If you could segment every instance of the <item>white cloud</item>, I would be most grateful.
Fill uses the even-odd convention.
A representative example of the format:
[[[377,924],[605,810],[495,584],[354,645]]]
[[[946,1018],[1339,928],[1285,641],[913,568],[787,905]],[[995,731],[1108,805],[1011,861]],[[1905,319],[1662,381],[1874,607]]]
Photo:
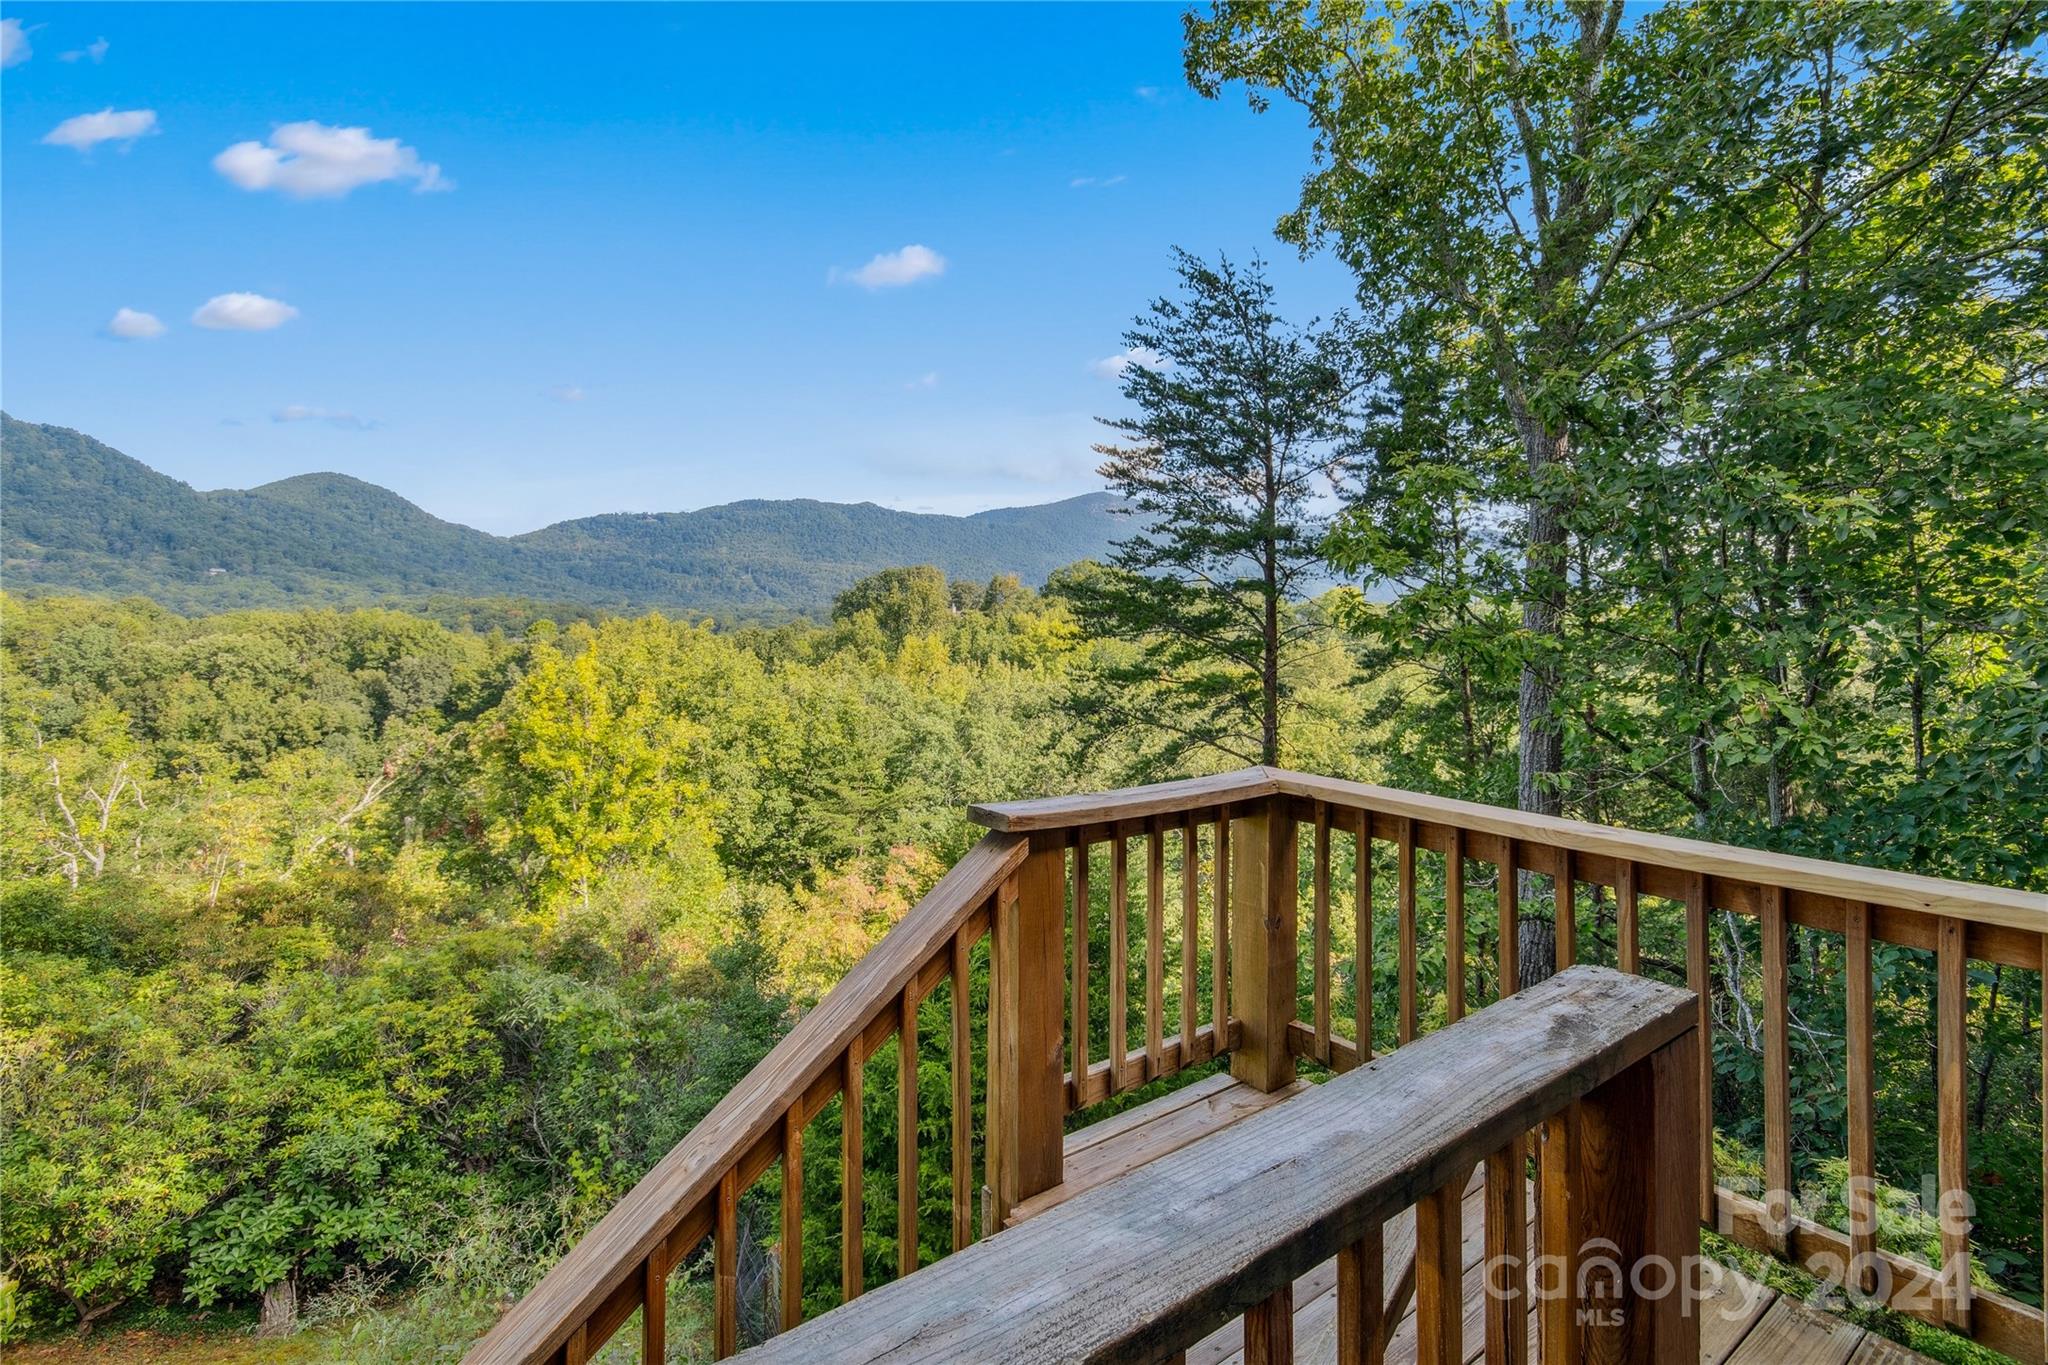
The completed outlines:
[[[88,59],[95,64],[102,63],[110,45],[107,39],[100,37],[82,49],[71,50],[61,53],[59,59],[64,62],[73,63],[83,59]]]
[[[32,54],[32,47],[19,19],[8,18],[0,21],[0,67],[11,67],[29,59]]]
[[[155,315],[121,306],[106,326],[107,335],[124,340],[146,340],[161,336],[166,330],[165,325]]]
[[[133,143],[134,139],[159,132],[156,112],[148,109],[117,111],[109,108],[96,113],[75,116],[62,122],[42,139],[44,144],[71,147],[84,152],[103,142]]]
[[[930,371],[906,383],[904,387],[911,390],[927,390],[937,388],[940,377],[937,371]]]
[[[843,279],[871,290],[904,286],[925,278],[938,276],[946,270],[947,263],[944,257],[924,245],[910,244],[897,251],[878,254],[859,269],[847,271],[834,268],[829,277],[834,283]]]
[[[1138,346],[1123,353],[1090,362],[1089,370],[1099,377],[1109,379],[1118,378],[1134,365],[1157,372],[1171,368],[1171,362],[1149,347]]]
[[[298,316],[298,310],[287,303],[258,294],[245,292],[233,292],[215,296],[199,307],[192,315],[192,322],[201,327],[220,330],[266,331],[271,330]]]
[[[1070,188],[1111,187],[1125,182],[1128,176],[1120,173],[1109,177],[1084,176],[1070,179]]]
[[[587,398],[586,392],[580,385],[555,385],[548,390],[549,396],[562,403],[581,403]]]
[[[295,404],[286,406],[272,414],[272,421],[278,423],[288,423],[313,421],[344,429],[357,430],[369,430],[378,425],[375,421],[358,417],[354,413],[333,411],[317,407]]]
[[[214,158],[214,169],[237,186],[250,191],[274,190],[299,198],[338,197],[366,184],[410,179],[416,192],[453,189],[438,165],[422,161],[417,151],[394,138],[374,138],[365,127],[334,127],[313,120],[278,125],[267,144],[249,140],[229,146]]]
[[[1140,99],[1150,102],[1158,102],[1162,97],[1163,92],[1160,87],[1152,85],[1140,85],[1135,88],[1133,93]]]

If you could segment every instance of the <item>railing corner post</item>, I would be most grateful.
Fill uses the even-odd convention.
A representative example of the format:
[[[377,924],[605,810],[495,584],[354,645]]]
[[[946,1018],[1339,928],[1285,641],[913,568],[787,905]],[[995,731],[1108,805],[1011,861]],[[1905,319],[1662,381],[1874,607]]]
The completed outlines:
[[[1033,836],[1025,862],[997,893],[994,941],[1000,997],[991,1007],[1002,1012],[1000,1056],[991,1062],[1002,1074],[992,1078],[1001,1110],[1001,1169],[994,1179],[997,1228],[1016,1204],[1061,1182],[1065,1104],[1063,1072],[1065,979],[1065,846],[1059,832]]]
[[[1231,1014],[1242,1023],[1242,1038],[1232,1055],[1232,1076],[1266,1092],[1293,1082],[1296,1071],[1287,1031],[1297,1012],[1298,853],[1296,828],[1290,798],[1278,795],[1233,811],[1230,825],[1232,880],[1230,899]]]
[[[1542,1163],[1544,1250],[1553,1260],[1553,1280],[1544,1296],[1546,1359],[1551,1355],[1646,1365],[1699,1358],[1699,1226],[1693,1185],[1703,1140],[1697,1092],[1697,1028],[1689,1027],[1670,1042],[1602,1085],[1562,1115],[1569,1151],[1548,1150]]]

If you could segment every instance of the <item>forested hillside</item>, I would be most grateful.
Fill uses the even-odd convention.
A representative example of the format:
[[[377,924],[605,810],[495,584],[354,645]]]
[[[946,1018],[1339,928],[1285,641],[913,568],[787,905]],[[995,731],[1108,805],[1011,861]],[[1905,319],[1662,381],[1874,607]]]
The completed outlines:
[[[0,483],[6,499],[0,534],[6,580],[16,589],[65,589],[141,595],[186,612],[294,604],[358,605],[447,595],[515,598],[617,610],[661,609],[759,620],[823,614],[836,594],[865,574],[896,564],[929,562],[954,575],[984,579],[1008,572],[1035,586],[1061,566],[1103,555],[1120,528],[1106,493],[961,517],[903,512],[868,504],[754,500],[681,513],[622,513],[561,523],[508,539],[440,520],[385,489],[340,474],[306,474],[245,490],[197,491],[77,431],[0,416]]]

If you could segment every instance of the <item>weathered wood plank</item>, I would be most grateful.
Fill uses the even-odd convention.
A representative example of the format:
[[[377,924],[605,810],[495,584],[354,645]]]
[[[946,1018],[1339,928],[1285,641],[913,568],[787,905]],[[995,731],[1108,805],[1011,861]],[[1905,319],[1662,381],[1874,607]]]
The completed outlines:
[[[1728,1358],[1729,1365],[1847,1365],[1865,1336],[1863,1329],[1780,1296],[1775,1300]]]
[[[1265,1092],[1223,1074],[1187,1088],[1198,1093],[1191,1103],[1171,1103],[1187,1092],[1174,1092],[1128,1112],[1119,1118],[1138,1117],[1137,1122],[1104,1140],[1067,1145],[1064,1181],[1024,1201],[1012,1211],[1011,1222],[1020,1222],[1170,1153],[1186,1147],[1249,1116],[1290,1099],[1308,1088],[1308,1083],[1299,1079],[1273,1092]],[[1226,1083],[1220,1088],[1209,1088],[1217,1079]]]
[[[1485,1011],[1213,1135],[1173,1160],[1142,1167],[759,1347],[753,1359],[934,1361],[970,1358],[1026,1362],[1170,1353],[1266,1297],[1429,1190],[1442,1186],[1546,1114],[1588,1093],[1693,1026],[1690,996],[1647,980],[1589,968],[1562,973],[1499,1009]]]

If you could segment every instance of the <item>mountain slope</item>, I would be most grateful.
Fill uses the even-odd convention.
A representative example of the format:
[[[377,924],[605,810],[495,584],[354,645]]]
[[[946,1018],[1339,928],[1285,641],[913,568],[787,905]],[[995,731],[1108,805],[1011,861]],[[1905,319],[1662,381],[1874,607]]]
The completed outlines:
[[[13,589],[67,589],[144,595],[184,611],[289,603],[345,603],[432,595],[511,596],[622,609],[652,608],[765,616],[823,612],[834,594],[865,573],[902,564],[933,563],[956,577],[985,578],[1008,571],[1036,584],[1061,565],[1105,554],[1124,528],[1107,493],[959,518],[808,500],[741,502],[684,513],[616,514],[574,520],[508,539],[440,520],[388,490],[338,473],[304,474],[247,490],[198,491],[74,430],[19,421],[0,413],[0,549],[6,585]]]

